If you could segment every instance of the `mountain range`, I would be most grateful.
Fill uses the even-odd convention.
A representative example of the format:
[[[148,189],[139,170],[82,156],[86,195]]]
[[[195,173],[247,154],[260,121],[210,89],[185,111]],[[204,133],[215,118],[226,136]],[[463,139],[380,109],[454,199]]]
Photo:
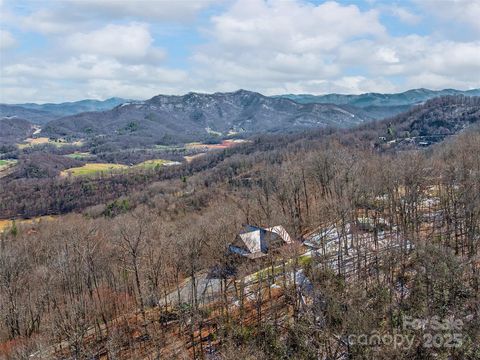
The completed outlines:
[[[423,89],[418,89],[396,94],[371,93],[359,95],[348,95],[332,94],[319,96],[311,95],[297,95],[265,96],[255,92],[240,90],[234,92],[207,94],[192,92],[182,96],[159,95],[145,101],[136,101],[118,98],[112,98],[104,101],[90,100],[58,104],[26,104],[10,105],[0,104],[0,118],[8,119],[10,138],[14,132],[15,123],[12,119],[23,119],[19,124],[18,135],[24,134],[26,127],[25,120],[42,126],[42,136],[57,138],[107,139],[102,141],[124,144],[144,145],[182,143],[193,141],[214,141],[219,138],[231,136],[246,136],[257,133],[289,132],[318,127],[337,127],[346,128],[376,120],[394,116],[436,97],[448,95],[480,96],[480,89],[465,91],[449,89],[438,91]],[[3,121],[0,125],[5,128],[7,122]]]
[[[275,98],[244,90],[234,92],[207,94],[191,93],[181,96],[172,96],[158,95],[144,102],[124,103],[109,111],[84,113],[51,121],[42,129],[42,134],[53,137],[68,137],[85,138],[93,135],[114,136],[118,139],[124,139],[127,135],[131,141],[142,139],[141,143],[168,143],[196,141],[206,141],[224,136],[270,132],[288,132],[306,128],[331,126],[340,127],[350,127],[373,119],[366,111],[346,105],[322,104],[301,104],[286,98]]]
[[[275,97],[287,98],[295,101],[299,103],[331,103],[339,105],[349,105],[364,108],[375,107],[373,106],[381,107],[410,106],[419,104],[436,97],[452,95],[480,96],[480,89],[474,89],[465,91],[453,89],[438,90],[438,91],[421,88],[409,90],[401,93],[386,94],[378,93],[366,93],[358,95],[328,94],[324,95],[294,94],[279,95]]]

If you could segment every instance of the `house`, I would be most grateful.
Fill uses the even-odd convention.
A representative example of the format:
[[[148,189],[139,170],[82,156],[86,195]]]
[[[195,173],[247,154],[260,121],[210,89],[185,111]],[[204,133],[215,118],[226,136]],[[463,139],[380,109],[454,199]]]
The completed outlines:
[[[252,259],[260,258],[268,254],[269,251],[280,247],[285,244],[289,244],[293,242],[286,230],[281,225],[268,228],[258,227],[259,226],[246,225],[242,231],[237,236],[234,242],[228,247],[231,253]]]

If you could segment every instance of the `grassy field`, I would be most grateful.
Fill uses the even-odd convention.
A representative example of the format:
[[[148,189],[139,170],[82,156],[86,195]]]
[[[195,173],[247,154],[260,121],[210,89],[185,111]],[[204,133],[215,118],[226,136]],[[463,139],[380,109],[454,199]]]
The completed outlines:
[[[24,219],[16,220],[16,225],[28,224],[30,225],[38,223],[41,221],[50,221],[55,219],[55,216],[52,216],[49,215],[45,216],[37,217],[30,219]],[[0,233],[1,233],[6,230],[10,229],[13,224],[13,220],[0,220]]]
[[[90,176],[101,173],[105,173],[112,172],[118,170],[135,169],[155,169],[162,166],[172,165],[177,163],[169,160],[159,159],[154,159],[152,160],[148,160],[138,164],[131,166],[124,165],[120,164],[102,163],[87,163],[83,166],[68,169],[61,172],[61,177],[74,176]]]
[[[65,156],[73,159],[77,159],[80,160],[91,156],[91,153],[89,152],[76,152],[74,153],[65,155]]]
[[[46,137],[40,137],[36,138],[30,138],[26,139],[23,143],[17,144],[18,148],[22,149],[39,145],[49,144],[53,145],[57,147],[67,146],[68,145],[80,146],[84,143],[81,141],[69,142],[62,140],[52,140]]]
[[[88,163],[83,166],[68,169],[61,172],[61,176],[65,177],[68,176],[90,176],[95,175],[101,173],[106,173],[111,172],[116,170],[127,169],[129,166],[119,164],[101,163]]]
[[[11,159],[13,160],[8,159],[10,160],[0,160],[0,172],[9,168],[17,163],[17,160]]]
[[[0,233],[4,231],[6,229],[10,228],[12,223],[12,221],[10,220],[0,220]]]

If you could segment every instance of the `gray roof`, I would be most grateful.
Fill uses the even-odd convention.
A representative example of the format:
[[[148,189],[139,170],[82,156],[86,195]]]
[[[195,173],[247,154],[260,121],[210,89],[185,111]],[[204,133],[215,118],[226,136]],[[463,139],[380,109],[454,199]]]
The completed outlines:
[[[259,257],[265,255],[267,251],[267,247],[265,243],[265,238],[267,234],[275,234],[281,238],[286,243],[292,243],[293,241],[285,229],[280,225],[268,228],[259,227],[250,225],[246,225],[239,235],[239,237],[246,248],[242,248],[235,246],[230,246],[230,250],[233,252],[246,257],[253,258]]]

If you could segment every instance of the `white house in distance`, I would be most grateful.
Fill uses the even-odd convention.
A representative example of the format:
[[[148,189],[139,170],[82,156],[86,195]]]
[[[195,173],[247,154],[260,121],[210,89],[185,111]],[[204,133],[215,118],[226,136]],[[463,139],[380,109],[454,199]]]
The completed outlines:
[[[293,242],[286,230],[281,225],[268,228],[264,228],[250,225],[246,225],[241,233],[236,238],[234,242],[229,247],[230,252],[242,256],[252,259],[260,258],[268,254],[269,249],[274,249],[280,247],[285,244],[289,244]]]

